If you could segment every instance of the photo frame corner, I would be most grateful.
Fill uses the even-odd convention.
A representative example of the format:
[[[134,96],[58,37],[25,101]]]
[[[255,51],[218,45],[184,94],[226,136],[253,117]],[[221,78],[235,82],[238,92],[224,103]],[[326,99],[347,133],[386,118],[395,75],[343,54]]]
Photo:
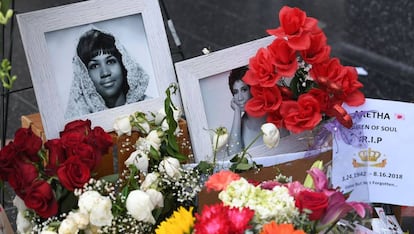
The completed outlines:
[[[195,157],[197,162],[211,159],[213,151],[211,140],[211,135],[208,130],[210,127],[207,119],[205,106],[203,100],[200,81],[207,79],[232,70],[232,69],[247,65],[250,58],[255,55],[258,49],[269,45],[275,38],[270,36],[231,47],[205,55],[200,56],[176,63],[175,64],[178,82],[181,91],[182,103],[186,118]]]
[[[63,114],[66,104],[65,100],[61,100],[62,92],[59,92],[59,83],[62,82],[55,73],[51,53],[46,36],[49,32],[66,31],[70,32],[74,28],[92,24],[100,25],[121,22],[118,20],[134,16],[141,17],[145,35],[141,35],[145,40],[149,53],[147,65],[151,69],[152,73],[151,79],[157,92],[152,99],[123,105],[122,106],[79,116],[79,120],[89,118],[94,126],[100,126],[107,131],[112,131],[112,126],[117,114],[130,114],[138,110],[149,111],[157,111],[162,107],[165,96],[165,90],[171,83],[176,82],[176,78],[164,26],[160,7],[158,1],[132,0],[120,0],[115,4],[109,0],[90,0],[56,7],[18,14],[17,20],[26,56],[38,106],[47,139],[59,137],[59,131],[63,130],[64,125],[74,119],[65,119]],[[173,97],[177,104],[181,107],[181,97]],[[157,38],[157,40],[148,40],[148,38]]]

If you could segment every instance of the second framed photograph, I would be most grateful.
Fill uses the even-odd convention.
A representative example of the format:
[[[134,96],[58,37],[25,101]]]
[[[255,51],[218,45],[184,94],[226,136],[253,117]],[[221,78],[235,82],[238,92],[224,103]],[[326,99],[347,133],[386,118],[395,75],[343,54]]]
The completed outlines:
[[[212,139],[214,130],[220,127],[225,127],[230,135],[230,140],[227,146],[221,149],[216,155],[216,160],[227,161],[234,155],[240,152],[240,149],[254,142],[253,146],[248,151],[252,157],[264,157],[304,151],[308,147],[306,136],[287,133],[282,137],[278,147],[269,150],[261,140],[254,141],[260,130],[261,124],[265,123],[265,117],[256,121],[251,129],[246,128],[242,121],[248,121],[249,117],[244,111],[244,105],[250,98],[250,87],[242,81],[250,58],[254,56],[259,48],[266,47],[275,39],[270,36],[198,57],[176,63],[175,65],[180,88],[185,115],[187,120],[194,154],[196,161],[212,161],[214,156]],[[232,132],[238,128],[241,134],[236,135]],[[237,139],[231,139],[232,135]]]
[[[157,1],[133,0],[119,0],[115,2],[110,0],[91,0],[82,2],[16,15],[28,63],[41,118],[47,139],[56,138],[67,122],[77,119],[91,119],[93,126],[102,126],[106,131],[110,131],[117,116],[128,115],[136,111],[154,112],[162,108],[166,90],[171,83],[176,82],[176,78],[160,8]],[[173,96],[176,105],[181,106],[180,94]]]

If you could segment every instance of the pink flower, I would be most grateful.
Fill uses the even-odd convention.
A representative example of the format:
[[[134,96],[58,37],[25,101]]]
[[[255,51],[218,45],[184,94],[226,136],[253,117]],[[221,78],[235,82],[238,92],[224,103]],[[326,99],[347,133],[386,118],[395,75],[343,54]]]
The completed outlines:
[[[306,172],[312,177],[316,191],[322,191],[326,189],[328,189],[328,180],[325,173],[321,170],[318,168],[312,168]]]
[[[201,214],[195,214],[196,219],[194,229],[197,234],[243,234],[249,227],[250,229],[249,223],[254,215],[254,211],[247,208],[231,208],[220,203],[221,204],[217,204],[209,206],[204,206],[203,210]]]
[[[210,190],[219,191],[225,190],[228,185],[233,181],[241,179],[239,178],[241,177],[237,174],[227,170],[223,170],[217,173],[216,173],[209,177],[208,181],[205,184],[206,188],[207,186],[207,191],[212,191]]]

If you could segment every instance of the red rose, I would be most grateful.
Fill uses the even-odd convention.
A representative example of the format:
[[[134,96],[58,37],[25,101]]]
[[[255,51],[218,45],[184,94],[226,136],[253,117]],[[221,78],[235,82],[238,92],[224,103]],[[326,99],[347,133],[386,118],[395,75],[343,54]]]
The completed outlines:
[[[278,110],[273,112],[269,112],[267,116],[266,122],[275,124],[278,128],[280,128],[285,127],[283,123],[283,118],[280,113],[280,109]]]
[[[92,146],[99,151],[100,154],[104,154],[108,153],[109,149],[113,144],[113,139],[111,135],[107,133],[100,127],[95,127],[88,136],[87,141]]]
[[[11,142],[3,148],[1,149],[0,154],[0,180],[4,181],[8,180],[8,176],[9,174],[13,169],[14,164],[18,153],[16,148],[13,142]]]
[[[84,135],[88,135],[91,130],[91,122],[88,118],[87,120],[77,120],[70,122],[65,125],[64,129],[60,134],[61,137],[65,134],[67,133],[76,132],[80,133]]]
[[[59,180],[64,187],[70,191],[72,191],[76,188],[81,188],[90,178],[90,171],[88,166],[82,162],[80,158],[78,157],[70,157],[62,164],[60,166],[57,171],[57,173]]]
[[[282,97],[280,91],[277,86],[270,87],[266,87],[252,86],[250,89],[252,96],[252,98],[246,103],[245,108],[246,112],[250,115],[254,117],[259,117],[264,116],[268,112],[274,112],[279,108],[282,101]]]
[[[35,135],[30,128],[21,128],[16,131],[14,141],[15,146],[18,151],[22,152],[27,155],[30,159],[31,160],[36,162],[41,160],[40,159],[37,155],[38,151],[40,150],[42,146],[42,142],[41,138]]]
[[[318,33],[314,34],[311,35],[311,41],[310,46],[307,50],[301,51],[301,56],[306,63],[310,64],[314,64],[321,63],[327,61],[330,57],[331,47],[327,45],[327,39],[324,33],[320,30]]]
[[[354,67],[346,66],[344,67],[345,73],[345,75],[339,80],[335,80],[337,84],[338,83],[339,83],[343,90],[343,99],[345,103],[351,106],[357,106],[362,105],[365,101],[365,97],[364,95],[359,89],[363,87],[362,83],[358,81],[358,75],[356,70]]]
[[[283,6],[279,13],[280,27],[276,29],[267,30],[268,33],[277,37],[282,38],[286,37],[288,40],[288,44],[292,49],[299,50],[305,50],[309,48],[310,44],[310,36],[311,32],[317,30],[317,20],[313,18],[306,16],[306,13],[298,8],[292,8],[287,6]]]
[[[74,148],[79,144],[83,142],[86,142],[87,137],[83,134],[78,132],[70,132],[63,135],[62,134],[61,140],[62,146],[63,146],[66,151],[67,149],[68,154],[70,154],[70,150],[73,148]]]
[[[48,218],[57,214],[58,210],[58,204],[55,197],[51,187],[46,181],[42,181],[38,180],[31,184],[31,185],[28,189],[27,196],[23,199],[27,207],[34,210],[37,214],[43,218]]]
[[[342,66],[337,58],[332,58],[329,62],[321,64],[317,64],[312,68],[311,72],[311,76],[315,78],[316,82],[323,87],[327,87],[328,92],[333,92],[334,95],[345,102],[349,105],[353,106],[357,106],[362,104],[366,101],[363,93],[358,90],[364,86],[358,80],[358,76],[355,68],[351,67],[346,67]]]
[[[268,50],[264,48],[260,48],[257,52],[256,56],[249,60],[249,69],[243,78],[243,81],[250,86],[254,86],[259,85],[263,87],[271,87],[275,85],[279,77],[275,73],[275,69],[272,61],[273,61],[272,55]]]
[[[14,163],[14,168],[13,173],[10,173],[8,183],[9,181],[10,186],[13,188],[17,195],[18,195],[22,198],[26,197],[28,187],[33,183],[33,181],[39,177],[39,173],[37,169],[33,164],[25,162],[21,160],[15,160]]]
[[[95,149],[91,146],[85,143],[81,143],[71,150],[71,157],[79,157],[80,160],[86,165],[87,165],[90,170],[92,170],[99,164],[101,157],[101,155],[99,151],[93,150]]]
[[[330,97],[330,96],[326,91],[316,88],[312,88],[308,93],[308,94],[313,96],[318,102],[320,106],[321,111],[326,113],[327,111],[329,116],[333,116],[331,115],[329,115],[329,110],[335,105],[342,105],[342,101],[334,97]]]
[[[290,77],[294,75],[298,67],[298,63],[296,57],[296,51],[292,49],[288,46],[287,41],[281,38],[276,38],[268,47],[269,50],[273,56],[273,64],[275,65],[277,74],[277,80],[284,76],[286,77]],[[275,84],[274,82],[273,85]]]
[[[47,164],[45,167],[45,173],[50,176],[56,175],[57,169],[59,166],[61,164],[66,160],[67,156],[62,143],[59,139],[54,139],[52,140],[48,140],[45,144],[45,148],[48,149],[48,159]]]
[[[293,101],[285,101],[281,103],[280,113],[284,120],[284,124],[287,129],[295,133],[299,133],[305,130],[310,130],[314,128],[321,120],[322,116],[320,112],[320,107],[318,102],[312,95],[304,94],[299,97],[297,102]]]
[[[302,190],[295,198],[295,205],[301,212],[305,209],[311,210],[312,212],[309,216],[310,221],[311,220],[316,220],[320,219],[326,210],[327,206],[328,206],[329,198],[327,195],[322,192],[315,192],[307,190]]]

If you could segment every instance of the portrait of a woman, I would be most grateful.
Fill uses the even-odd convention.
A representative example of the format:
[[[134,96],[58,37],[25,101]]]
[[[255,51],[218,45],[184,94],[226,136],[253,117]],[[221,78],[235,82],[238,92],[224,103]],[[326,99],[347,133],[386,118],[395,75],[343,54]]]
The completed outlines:
[[[145,94],[149,81],[149,77],[142,67],[129,56],[127,52],[115,37],[109,33],[104,32],[96,29],[91,29],[81,35],[76,48],[76,54],[73,59],[72,63],[73,69],[73,79],[69,95],[69,99],[65,115],[65,119],[69,119],[123,105],[140,101],[148,98]]]
[[[232,70],[228,78],[228,82],[229,88],[232,94],[230,105],[233,111],[233,118],[229,138],[227,150],[228,155],[230,156],[240,152],[251,143],[253,142],[260,132],[261,126],[262,124],[266,123],[266,116],[258,117],[254,117],[249,115],[244,108],[247,102],[252,96],[250,92],[250,86],[242,80],[249,67],[243,66]],[[253,146],[263,145],[263,139],[260,137],[254,142]],[[289,132],[285,129],[279,129],[282,137],[289,135]]]

